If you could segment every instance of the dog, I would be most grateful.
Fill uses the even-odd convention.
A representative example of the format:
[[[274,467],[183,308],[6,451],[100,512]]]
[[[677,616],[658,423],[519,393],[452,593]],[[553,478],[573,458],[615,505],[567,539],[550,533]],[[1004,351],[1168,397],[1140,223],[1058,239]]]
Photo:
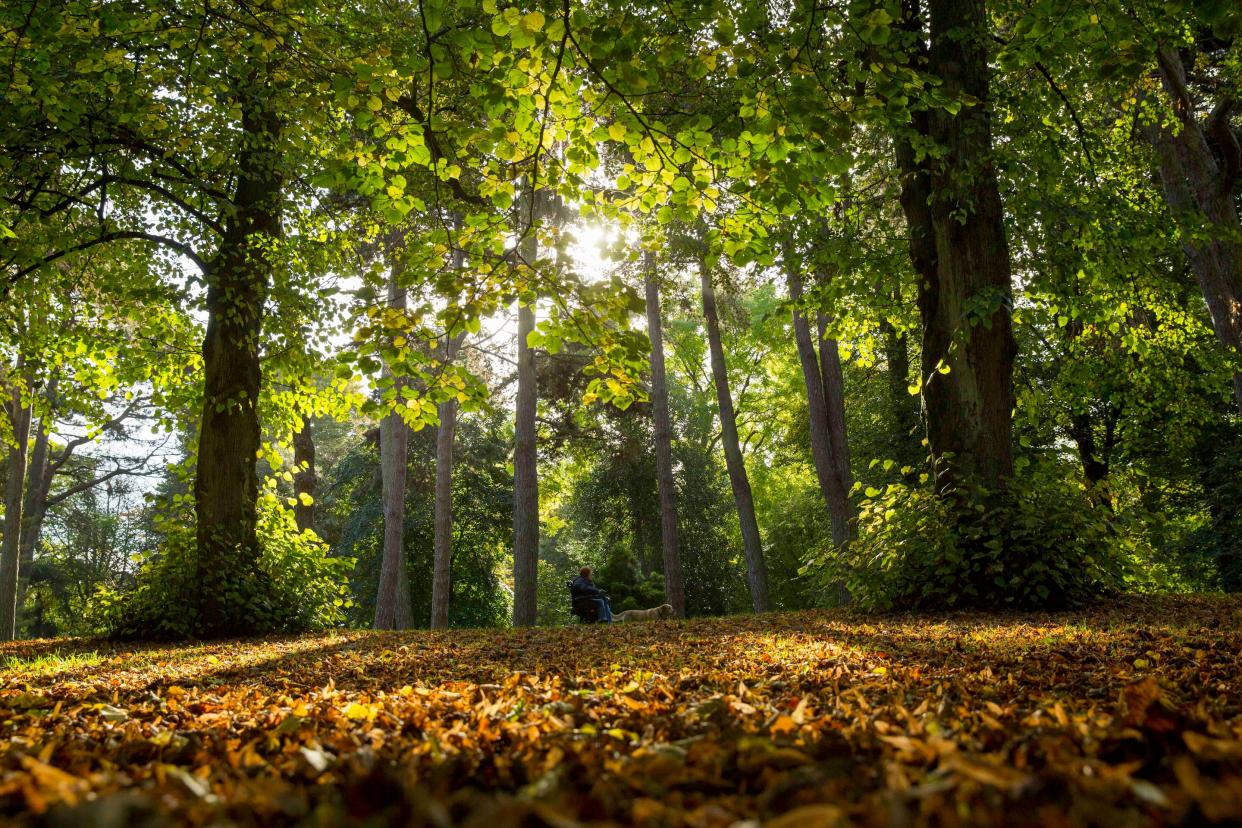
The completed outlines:
[[[658,607],[644,610],[627,610],[615,615],[614,620],[625,622],[630,622],[673,618],[675,614],[672,606],[666,603]]]

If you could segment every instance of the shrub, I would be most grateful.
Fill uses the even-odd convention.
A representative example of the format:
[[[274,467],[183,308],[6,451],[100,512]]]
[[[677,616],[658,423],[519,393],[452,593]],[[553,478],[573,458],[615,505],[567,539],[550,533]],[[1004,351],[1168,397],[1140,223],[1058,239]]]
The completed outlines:
[[[270,489],[258,499],[258,536],[262,548],[255,576],[230,585],[229,606],[238,616],[236,627],[254,634],[287,633],[318,629],[343,623],[347,604],[347,577],[353,566],[353,559],[328,556],[328,546],[314,534],[298,532],[292,512],[284,508],[277,496]],[[164,522],[164,541],[159,551],[139,570],[134,590],[126,592],[102,591],[97,594],[90,611],[96,625],[107,634],[120,638],[181,639],[199,636],[197,609],[201,585],[195,581],[195,532],[193,520],[179,519]]]
[[[1080,605],[1119,588],[1124,577],[1125,540],[1110,509],[1052,468],[1031,467],[1000,493],[977,488],[938,495],[924,487],[894,482],[860,503],[859,538],[843,549],[815,554],[803,570],[827,589],[844,580],[857,604],[865,609],[1059,608]]]

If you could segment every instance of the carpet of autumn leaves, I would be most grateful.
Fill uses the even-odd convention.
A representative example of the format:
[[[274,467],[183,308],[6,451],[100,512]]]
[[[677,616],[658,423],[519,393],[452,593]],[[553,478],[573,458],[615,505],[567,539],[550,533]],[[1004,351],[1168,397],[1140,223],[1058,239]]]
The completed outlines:
[[[593,825],[713,826],[1102,825],[1242,823],[1242,602],[1234,598],[1132,598],[1078,614],[873,618],[839,611],[560,629],[383,633],[359,632],[188,646],[127,647],[88,641],[26,642],[0,646],[0,823],[59,826],[270,825],[554,826]]]

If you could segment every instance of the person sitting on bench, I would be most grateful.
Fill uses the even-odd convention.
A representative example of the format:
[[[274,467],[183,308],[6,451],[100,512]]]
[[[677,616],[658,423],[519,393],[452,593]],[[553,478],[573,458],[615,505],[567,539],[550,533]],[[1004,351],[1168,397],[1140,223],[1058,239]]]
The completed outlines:
[[[597,587],[591,579],[592,571],[590,567],[584,566],[580,570],[579,576],[570,584],[572,600],[574,604],[593,602],[597,608],[597,619],[601,622],[612,622],[613,618],[607,594],[604,590]]]

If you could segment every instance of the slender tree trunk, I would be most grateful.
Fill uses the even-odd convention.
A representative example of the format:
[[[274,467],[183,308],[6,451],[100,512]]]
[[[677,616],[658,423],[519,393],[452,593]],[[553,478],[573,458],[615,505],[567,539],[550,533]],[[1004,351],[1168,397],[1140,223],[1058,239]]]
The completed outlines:
[[[913,57],[917,66],[942,79],[942,91],[949,96],[970,95],[982,103],[962,107],[955,115],[939,109],[914,113],[912,128],[943,151],[938,159],[917,158],[909,136],[897,140],[897,156],[903,175],[901,199],[910,233],[911,256],[919,281],[919,305],[923,323],[922,376],[928,438],[940,492],[954,491],[967,482],[978,482],[992,489],[1001,488],[1012,474],[1013,365],[1016,352],[1011,320],[1012,291],[1008,247],[992,155],[986,21],[983,0],[930,0],[930,49]],[[905,25],[922,35],[917,0],[905,0]]]
[[[302,428],[294,434],[293,441],[295,471],[294,476],[294,491],[297,502],[294,508],[296,524],[300,532],[314,531],[315,523],[314,519],[317,478],[315,463],[315,447],[312,422],[309,416],[304,416]]]
[[[748,572],[748,581],[754,612],[765,612],[771,609],[766,565],[753,502],[753,496],[745,466],[736,425],[736,416],[728,382],[727,369],[721,339],[714,291],[709,268],[705,260],[700,266],[702,300],[709,344],[711,366],[717,398],[727,470],[738,514]]]
[[[791,260],[787,249],[785,262],[790,296],[795,305],[792,311],[793,331],[806,391],[811,452],[818,482],[831,521],[833,544],[839,547],[848,541],[852,509],[849,499],[849,490],[841,476],[841,464],[835,454],[830,435],[828,408],[824,374],[821,369],[809,323],[804,312],[796,306],[803,299],[803,284],[798,262]],[[826,362],[822,369],[829,368]]]
[[[653,418],[658,490],[661,521],[661,545],[666,599],[679,617],[685,617],[686,607],[678,534],[678,520],[672,449],[672,432],[662,334],[662,323],[658,282],[653,262],[649,259],[646,266],[645,293],[648,334],[651,344],[651,402]]]
[[[537,608],[536,597],[538,544],[539,540],[536,422],[537,389],[533,350],[528,344],[527,337],[535,328],[534,307],[520,306],[518,312],[518,386],[516,404],[514,470],[514,626],[531,626],[536,622]]]
[[[261,438],[258,408],[261,380],[259,343],[273,242],[281,236],[281,184],[276,148],[281,123],[255,95],[243,103],[242,129],[243,141],[238,160],[238,180],[231,214],[218,253],[207,274],[207,327],[202,351],[204,362],[204,392],[194,489],[197,523],[196,596],[198,600],[198,633],[211,638],[250,633],[249,611],[230,597],[240,594],[260,601],[268,588],[258,565],[260,550],[256,535],[258,484],[255,464]]]
[[[853,481],[845,411],[844,374],[837,340],[828,336],[827,318],[820,314],[817,319],[821,373],[827,410],[828,432],[832,453],[843,489],[848,493],[853,485]],[[852,538],[854,531],[852,520],[854,516],[851,505],[849,534]]]
[[[412,616],[404,548],[405,493],[406,489],[409,429],[398,413],[389,413],[380,422],[380,450],[381,482],[384,522],[384,535],[380,577],[373,625],[375,629],[405,629],[411,626]],[[406,290],[399,285],[402,269],[400,263],[392,266],[388,297],[388,307],[403,311],[407,304]],[[401,377],[394,377],[393,382],[399,399],[403,382]]]
[[[856,514],[853,503],[847,499],[853,485],[844,403],[844,380],[838,341],[828,336],[826,317],[817,315],[821,371],[828,417],[828,435],[833,457],[837,465],[837,473],[847,497],[845,505],[849,517],[843,532],[846,542],[855,539],[857,534]],[[842,581],[836,584],[838,606],[848,606],[852,601],[852,596],[846,583]]]
[[[439,421],[436,438],[436,470],[434,516],[434,554],[430,627],[434,629],[448,628],[451,591],[452,540],[453,522],[452,483],[454,444],[458,404],[456,399],[451,398],[438,404],[437,409]],[[464,332],[451,338],[446,344],[445,365],[451,364],[465,337]]]
[[[1242,360],[1242,229],[1233,194],[1240,158],[1237,138],[1231,133],[1228,119],[1233,103],[1230,98],[1210,118],[1229,162],[1223,170],[1209,147],[1204,127],[1196,117],[1189,95],[1185,67],[1177,50],[1162,46],[1157,55],[1161,80],[1179,123],[1177,132],[1154,124],[1147,128],[1148,137],[1158,153],[1160,174],[1167,203],[1183,234],[1181,243],[1199,282],[1216,334],[1234,360]],[[1242,413],[1242,371],[1234,371],[1233,380],[1236,405]]]
[[[528,336],[536,329],[535,305],[523,305],[519,299],[517,339],[517,384],[515,422],[514,479],[514,601],[513,626],[533,626],[537,619],[537,569],[539,538],[539,503],[536,420],[537,406],[537,380],[533,350],[528,342]],[[528,267],[534,267],[538,254],[537,241],[533,227],[528,227],[526,238],[522,245],[522,257]],[[530,192],[526,198],[536,201],[531,213],[534,223],[539,219],[540,193]]]
[[[10,392],[10,400],[7,406],[14,444],[9,450],[5,495],[5,530],[0,548],[0,641],[13,640],[16,636],[17,603],[20,543],[23,520],[23,493],[28,456],[31,407],[23,402],[20,388],[16,380]],[[20,374],[23,364],[20,358],[14,380]]]

